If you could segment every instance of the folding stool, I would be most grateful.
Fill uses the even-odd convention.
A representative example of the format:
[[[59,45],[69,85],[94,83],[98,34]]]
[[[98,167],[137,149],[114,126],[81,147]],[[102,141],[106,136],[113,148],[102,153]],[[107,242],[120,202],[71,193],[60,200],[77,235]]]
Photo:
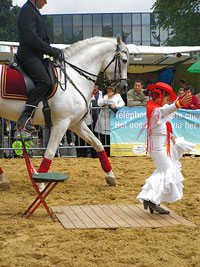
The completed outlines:
[[[26,218],[30,217],[33,213],[40,205],[42,203],[48,213],[53,221],[55,221],[52,214],[46,202],[45,203],[45,199],[49,194],[55,187],[59,182],[64,182],[67,178],[68,180],[69,176],[61,173],[37,173],[35,169],[27,152],[24,141],[22,138],[23,152],[29,176],[32,184],[35,189],[37,196],[35,199],[26,211],[25,210],[24,216],[26,216]],[[37,183],[46,183],[46,185],[44,189],[40,192],[37,186]]]

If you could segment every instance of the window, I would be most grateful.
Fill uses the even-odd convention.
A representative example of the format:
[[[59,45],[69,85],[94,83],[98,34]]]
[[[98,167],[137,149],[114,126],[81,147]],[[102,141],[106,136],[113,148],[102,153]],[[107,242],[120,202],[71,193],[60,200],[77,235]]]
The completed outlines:
[[[93,17],[93,26],[101,26],[102,24],[102,15],[100,14],[94,14]]]
[[[150,41],[150,26],[142,26],[142,42],[145,42]]]
[[[73,42],[76,42],[80,40],[83,40],[83,36],[82,27],[75,26],[77,27],[73,27]]]
[[[141,14],[139,13],[136,13],[132,14],[132,25],[141,25]]]
[[[131,25],[132,24],[131,21],[131,14],[122,14],[122,24],[125,25]]]
[[[94,27],[93,28],[93,36],[102,36],[102,27],[101,26],[97,27],[98,26]]]
[[[54,43],[63,43],[63,39],[62,32],[63,28],[62,27],[62,16],[60,15],[57,15],[53,16],[53,31],[54,39]]]
[[[159,46],[160,42],[160,37],[159,28],[154,25],[151,25],[151,45],[154,46]]]
[[[49,37],[52,43],[53,39],[53,16],[51,15],[49,16],[44,16],[44,19],[47,30],[47,34]]]
[[[157,46],[163,44],[168,38],[172,30],[160,30],[157,26],[157,19],[153,13],[96,13],[94,14],[76,14],[54,15],[44,15],[45,23],[47,26],[47,32],[49,37],[52,42],[57,43],[67,43],[69,44],[80,40],[89,38],[95,36],[116,37],[119,33],[125,43],[133,43],[139,45],[148,45]]]
[[[72,44],[73,43],[72,36],[72,27],[65,27],[63,30],[63,35],[64,43],[68,44]]]
[[[113,25],[116,26],[121,26],[122,24],[122,18],[121,14],[113,14]]]
[[[132,32],[133,38],[133,42],[135,45],[137,41],[138,42],[141,44],[141,26],[132,26]]]
[[[103,32],[102,36],[107,37],[113,37],[112,31],[112,27],[110,26],[103,26]]]
[[[142,25],[150,25],[150,14],[142,14]]]
[[[123,26],[123,31],[122,40],[126,43],[131,43],[132,39],[131,41],[131,26]]]
[[[68,27],[72,26],[72,15],[63,15],[63,27]]]
[[[87,26],[89,27],[83,27],[83,39],[86,39],[92,37],[92,27]]]
[[[82,15],[73,15],[73,26],[76,26],[74,27],[78,26],[78,27],[82,26]]]
[[[86,14],[84,15],[83,16],[83,26],[92,26],[92,15]]]
[[[108,26],[112,25],[112,15],[110,14],[103,14],[103,26]]]
[[[72,34],[72,15],[63,15],[63,37],[64,43],[68,44],[72,44],[73,43]]]
[[[119,33],[122,39],[122,27],[120,26],[113,26],[113,37],[116,37]]]

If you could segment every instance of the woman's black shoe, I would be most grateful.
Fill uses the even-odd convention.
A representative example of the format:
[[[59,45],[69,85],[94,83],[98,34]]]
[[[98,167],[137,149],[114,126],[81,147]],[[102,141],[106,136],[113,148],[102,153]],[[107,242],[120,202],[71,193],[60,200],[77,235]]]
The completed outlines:
[[[149,206],[149,202],[151,201],[148,201],[144,200],[143,203],[144,209],[147,209]]]
[[[158,206],[150,201],[148,201],[144,200],[143,203],[144,209],[147,209],[149,206],[150,213],[153,214],[154,212],[155,211],[159,213],[160,214],[170,214],[170,211],[164,209]]]

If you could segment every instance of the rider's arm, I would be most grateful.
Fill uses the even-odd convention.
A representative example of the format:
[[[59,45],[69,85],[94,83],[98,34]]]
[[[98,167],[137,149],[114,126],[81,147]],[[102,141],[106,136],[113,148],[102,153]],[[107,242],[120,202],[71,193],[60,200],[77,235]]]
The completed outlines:
[[[23,36],[23,39],[25,43],[24,45],[26,45],[31,48],[37,50],[41,51],[45,54],[53,55],[54,56],[55,49],[49,45],[47,36],[45,41],[43,41],[40,37],[37,32],[36,17],[32,9],[28,7],[21,9],[20,14],[18,18],[18,28],[20,32]]]

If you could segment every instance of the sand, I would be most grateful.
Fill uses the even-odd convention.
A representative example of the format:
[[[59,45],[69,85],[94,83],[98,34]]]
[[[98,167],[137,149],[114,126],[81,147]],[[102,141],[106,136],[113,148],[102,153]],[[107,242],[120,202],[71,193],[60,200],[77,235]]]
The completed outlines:
[[[180,225],[155,229],[149,228],[121,228],[114,230],[95,229],[91,230],[65,230],[59,221],[53,223],[42,206],[28,219],[22,217],[23,213],[34,198],[35,193],[28,177],[24,159],[1,159],[0,164],[10,182],[10,189],[0,189],[0,267],[50,267],[54,266],[63,267],[97,266],[106,267],[127,267],[131,266],[142,267],[150,266],[155,267],[183,267],[200,266],[200,233],[199,229],[200,223],[200,207],[199,180],[200,158],[185,157],[181,159],[184,178],[184,199],[171,204],[163,203],[176,213],[197,225],[197,227],[191,227]],[[154,165],[150,157],[125,157],[121,158],[110,158],[111,163],[118,182],[117,187],[110,187],[106,185],[103,172],[97,159],[81,158],[55,158],[49,171],[69,174],[70,179],[57,186],[47,201],[49,206],[66,205],[138,203],[136,198],[145,180],[154,170]],[[42,160],[33,158],[33,163],[37,168]]]

